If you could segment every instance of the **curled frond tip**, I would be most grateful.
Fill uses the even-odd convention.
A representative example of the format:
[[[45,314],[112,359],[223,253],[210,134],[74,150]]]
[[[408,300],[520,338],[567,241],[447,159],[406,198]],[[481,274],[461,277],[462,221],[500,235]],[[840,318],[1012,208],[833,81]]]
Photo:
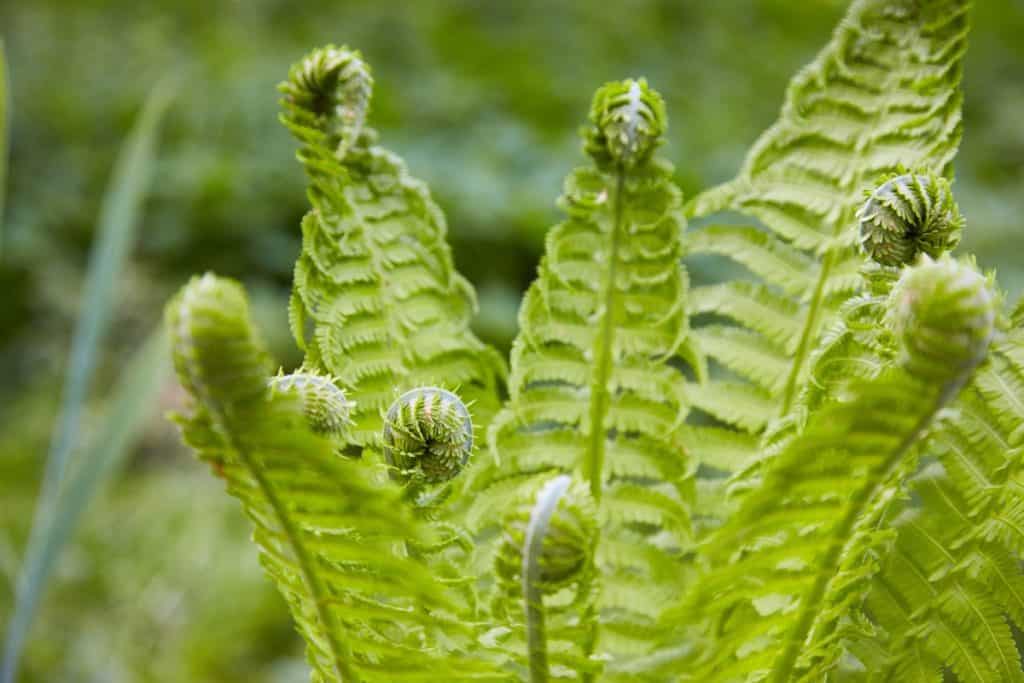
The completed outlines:
[[[366,117],[372,92],[373,81],[369,68],[359,52],[348,48],[330,45],[313,51],[292,67],[287,80],[279,85],[279,89],[283,94],[284,119],[298,138],[304,138],[304,131],[311,129],[325,133],[341,155],[359,139]]]
[[[884,266],[899,266],[913,264],[923,252],[934,259],[953,249],[959,242],[964,221],[953,196],[949,181],[934,173],[905,173],[888,179],[872,192],[860,211],[859,216],[862,248],[874,261]]]
[[[459,474],[469,460],[473,446],[473,426],[468,408],[457,395],[447,390],[435,387],[421,387],[406,392],[391,405],[386,415],[383,431],[384,455],[389,464],[396,468],[400,476],[433,484],[447,481]]]
[[[644,163],[661,143],[667,124],[665,105],[659,93],[648,86],[645,79],[629,79],[619,82],[611,82],[598,89],[594,97],[590,114],[591,127],[587,131],[586,151],[600,165],[621,165],[628,168]]]

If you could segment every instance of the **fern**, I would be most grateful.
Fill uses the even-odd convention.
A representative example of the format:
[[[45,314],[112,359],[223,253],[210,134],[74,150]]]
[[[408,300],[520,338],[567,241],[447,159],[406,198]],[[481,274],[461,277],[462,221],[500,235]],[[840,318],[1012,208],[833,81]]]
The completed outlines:
[[[757,283],[733,282],[695,288],[696,312],[716,312],[753,333],[761,356],[770,356],[773,372],[753,374],[751,357],[719,345],[698,326],[695,333],[710,358],[755,386],[745,390],[762,394],[776,416],[790,411],[807,377],[810,358],[823,333],[837,317],[840,304],[858,288],[855,220],[863,191],[899,165],[948,171],[960,139],[960,80],[967,27],[967,0],[932,0],[922,1],[856,0],[826,48],[791,82],[779,120],[756,141],[736,178],[699,195],[686,208],[691,219],[732,210],[757,221],[757,226],[713,225],[691,232],[686,242],[687,255],[712,254],[728,256],[751,272]],[[762,415],[722,402],[696,399],[695,406],[741,429],[759,432],[768,424]]]
[[[379,446],[383,412],[402,391],[425,385],[457,386],[464,397],[475,404],[478,418],[485,425],[498,406],[498,392],[503,371],[501,361],[470,332],[468,324],[476,304],[472,286],[454,271],[443,215],[424,185],[410,176],[401,160],[373,143],[377,135],[365,125],[372,87],[370,72],[358,53],[344,48],[329,47],[313,52],[291,70],[289,79],[279,87],[284,95],[282,121],[302,144],[299,157],[310,178],[309,197],[313,207],[302,222],[303,248],[297,264],[290,312],[295,339],[306,351],[306,366],[332,374],[348,392],[359,395],[347,441],[357,452],[367,445]]]
[[[550,232],[537,280],[527,293],[520,311],[520,331],[513,348],[510,381],[511,398],[490,428],[489,439],[494,459],[492,466],[478,469],[470,487],[474,500],[469,520],[482,534],[497,519],[493,513],[537,483],[563,472],[585,480],[594,499],[602,529],[597,561],[604,578],[598,603],[601,616],[598,650],[623,654],[647,652],[661,606],[671,594],[680,569],[679,556],[689,546],[692,462],[683,452],[681,430],[687,404],[684,376],[672,363],[683,357],[693,363],[686,325],[686,278],[679,268],[680,194],[670,181],[670,167],[653,156],[666,126],[662,99],[641,80],[607,84],[595,94],[585,144],[594,166],[577,169],[569,176],[560,205],[569,217]],[[493,550],[483,544],[484,563]]]
[[[379,148],[366,122],[372,80],[357,52],[330,47],[312,52],[283,83],[285,125],[299,138],[311,196],[290,308],[293,333],[307,355],[298,373],[274,376],[248,322],[241,288],[209,275],[191,282],[168,308],[177,368],[195,403],[181,422],[186,439],[227,483],[253,521],[263,560],[306,640],[315,681],[770,681],[941,681],[948,671],[961,683],[1024,680],[1012,626],[1024,629],[1024,503],[1024,303],[1004,314],[993,276],[982,275],[970,257],[952,258],[963,224],[948,178],[960,133],[960,72],[967,28],[966,0],[856,0],[825,51],[793,81],[780,119],[755,145],[738,177],[684,206],[668,163],[656,155],[668,124],[662,100],[642,79],[610,83],[596,91],[584,137],[590,163],[569,173],[559,205],[567,217],[550,230],[536,280],[523,299],[503,406],[504,365],[468,331],[473,291],[454,271],[441,213],[396,157]],[[689,290],[683,256],[726,255],[749,273]],[[703,219],[726,211],[744,215],[745,224]],[[473,455],[478,433],[485,434],[490,456]],[[684,235],[685,212],[704,223]]]
[[[324,409],[348,407],[344,394],[329,381],[314,377],[267,380],[269,361],[251,329],[244,294],[238,284],[209,275],[193,280],[168,307],[167,323],[173,338],[177,375],[195,401],[191,414],[177,417],[186,440],[227,484],[228,492],[240,500],[255,528],[254,539],[260,547],[262,565],[278,585],[307,644],[309,661],[319,681],[415,681],[501,679],[473,657],[447,651],[437,629],[472,634],[472,622],[461,621],[459,609],[428,566],[417,559],[415,548],[432,543],[432,533],[401,503],[400,490],[370,470],[335,455],[337,441],[310,428],[322,422]],[[311,402],[307,392],[315,392],[318,400]]]
[[[1024,468],[1020,446],[1024,432],[1024,334],[1018,329],[997,345],[988,364],[980,370],[973,384],[961,397],[955,419],[944,420],[934,440],[937,462],[925,469],[912,484],[922,504],[905,512],[896,524],[899,534],[893,553],[875,580],[866,607],[885,632],[884,648],[867,655],[873,680],[930,680],[944,663],[963,681],[1019,681],[1024,679],[1009,623],[1024,626],[1024,580],[1018,563],[1024,548],[1024,507],[1020,503],[1020,478]]]
[[[821,681],[841,655],[839,621],[861,600],[878,555],[890,534],[882,526],[887,509],[899,495],[904,480],[913,470],[922,443],[941,409],[948,404],[984,356],[992,335],[994,304],[984,279],[968,267],[945,261],[923,264],[905,272],[893,293],[889,311],[904,348],[903,363],[851,388],[851,398],[826,405],[811,417],[805,429],[768,463],[762,484],[746,496],[739,511],[707,541],[706,556],[710,566],[694,590],[697,615],[713,622],[714,642],[697,658],[695,680],[742,680],[749,672],[778,683],[791,680]]]

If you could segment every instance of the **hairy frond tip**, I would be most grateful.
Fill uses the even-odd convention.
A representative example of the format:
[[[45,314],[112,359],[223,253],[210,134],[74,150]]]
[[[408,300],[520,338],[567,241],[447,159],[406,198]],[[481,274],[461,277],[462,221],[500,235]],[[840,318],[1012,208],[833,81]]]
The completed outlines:
[[[546,482],[532,498],[525,499],[513,509],[504,520],[502,543],[496,558],[496,572],[499,579],[510,593],[520,590],[525,563],[524,554],[528,549],[529,528],[539,504],[557,487],[564,489],[547,523],[536,560],[539,566],[539,579],[537,586],[542,594],[549,594],[581,580],[593,561],[594,545],[597,535],[595,504],[587,486],[571,481],[569,475],[561,475]]]
[[[469,461],[473,447],[473,424],[468,408],[459,397],[450,391],[435,387],[420,387],[406,392],[391,405],[385,417],[383,431],[384,456],[389,465],[395,468],[401,477],[430,484],[446,482],[458,475]]]
[[[922,253],[935,259],[953,249],[959,243],[964,222],[947,179],[930,171],[926,173],[905,173],[888,178],[872,192],[858,214],[862,250],[877,263],[884,266],[899,266],[913,264]]]
[[[940,381],[961,380],[983,361],[994,335],[997,305],[992,283],[978,271],[972,262],[955,260],[947,255],[936,261],[925,255],[918,264],[905,270],[892,292],[889,307],[890,320],[903,349],[904,364],[914,374]]]
[[[661,143],[667,127],[667,117],[664,102],[659,93],[649,87],[645,79],[628,79],[623,81],[607,83],[596,91],[590,113],[591,126],[585,130],[585,149],[600,167],[619,165],[629,168],[645,163]]]
[[[279,90],[283,93],[284,121],[300,141],[305,142],[303,129],[313,128],[327,135],[332,144],[336,146],[338,156],[342,157],[362,134],[372,93],[373,80],[368,65],[357,50],[329,45],[313,51],[290,69],[288,80],[279,85]]]
[[[240,283],[208,273],[194,278],[166,306],[165,321],[170,334],[174,364],[180,383],[195,397],[214,408],[236,401],[261,395],[266,391],[266,376],[269,370],[269,359],[261,343],[257,340],[249,318],[248,304],[244,290]]]
[[[350,410],[355,404],[348,400],[344,391],[335,385],[331,377],[314,372],[302,371],[290,374],[280,374],[267,380],[272,393],[296,396],[300,400],[304,414],[312,431],[317,434],[336,436],[341,435],[351,423]]]

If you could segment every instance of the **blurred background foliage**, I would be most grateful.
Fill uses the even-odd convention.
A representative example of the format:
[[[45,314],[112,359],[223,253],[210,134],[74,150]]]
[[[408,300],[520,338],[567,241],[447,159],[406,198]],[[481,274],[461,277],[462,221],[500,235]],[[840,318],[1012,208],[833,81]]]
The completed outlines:
[[[126,358],[157,322],[163,302],[190,274],[210,270],[245,281],[272,346],[285,366],[299,361],[284,322],[285,302],[307,200],[292,141],[278,123],[275,84],[308,48],[332,41],[360,48],[373,66],[377,82],[372,118],[386,145],[404,156],[414,174],[428,181],[448,217],[458,267],[479,287],[481,335],[505,348],[514,333],[519,294],[533,277],[546,228],[559,218],[554,205],[564,174],[581,160],[577,135],[593,90],[607,80],[642,74],[665,95],[672,123],[665,155],[675,163],[677,179],[688,195],[731,176],[756,135],[774,120],[788,78],[823,45],[847,4],[839,0],[813,0],[796,5],[782,0],[448,1],[386,2],[375,0],[285,2],[281,0],[9,0],[0,4],[0,35],[6,43],[13,91],[12,150],[0,277],[0,563],[0,624],[6,624],[59,393],[97,211],[117,150],[155,79],[179,71],[183,84],[166,120],[133,260],[119,287],[115,331],[105,348],[96,392],[101,398]],[[168,423],[156,417],[126,468],[92,505],[74,544],[64,554],[34,626],[23,669],[24,681],[304,681],[301,647],[278,597],[261,576],[243,518],[213,479],[183,451]],[[957,166],[956,192],[968,222],[965,243],[1015,297],[1024,286],[1024,122],[1024,2],[987,0],[977,4],[965,78],[965,136]],[[162,413],[178,404],[178,390],[168,385],[161,400]],[[95,417],[104,407],[100,397],[87,413]]]

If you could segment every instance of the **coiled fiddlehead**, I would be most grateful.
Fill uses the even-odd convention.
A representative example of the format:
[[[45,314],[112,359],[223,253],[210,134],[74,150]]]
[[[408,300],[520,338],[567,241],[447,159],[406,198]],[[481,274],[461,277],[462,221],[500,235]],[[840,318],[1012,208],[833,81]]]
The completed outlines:
[[[289,375],[280,374],[270,379],[268,385],[272,392],[295,395],[300,401],[309,425],[314,433],[325,435],[341,435],[351,422],[349,414],[354,403],[348,400],[344,391],[338,388],[330,377],[313,372],[297,372]]]
[[[899,266],[913,264],[922,253],[935,259],[954,248],[959,242],[963,226],[963,220],[953,196],[950,184],[945,178],[930,172],[926,174],[906,173],[889,178],[871,193],[858,215],[860,226],[862,248],[876,262],[884,266]]]
[[[602,167],[621,165],[626,168],[631,168],[647,161],[662,141],[667,119],[663,100],[657,92],[649,88],[645,79],[609,83],[596,92],[590,114],[591,127],[585,130],[585,150]]]
[[[293,130],[317,130],[326,135],[338,158],[342,158],[362,134],[372,92],[373,81],[368,67],[358,51],[330,45],[313,51],[290,69],[288,80],[279,86],[286,104],[284,122]],[[315,141],[306,139],[307,144]]]
[[[208,273],[200,277],[194,277],[168,306],[166,319],[172,342],[174,364],[180,381],[191,395],[215,412],[233,403],[262,396],[266,390],[266,376],[269,369],[269,358],[254,336],[247,317],[248,305],[244,291],[238,283]]]
[[[593,670],[594,664],[586,660],[593,647],[596,618],[592,613],[595,544],[597,537],[596,512],[594,503],[585,485],[574,486],[570,475],[559,475],[546,483],[532,500],[525,501],[506,517],[501,548],[496,558],[496,573],[507,598],[521,597],[526,630],[526,646],[531,683],[548,681],[549,672],[548,657],[549,635],[547,631],[545,597],[574,586],[576,590],[570,602],[552,610],[556,619],[561,618],[556,630],[580,652],[573,660],[564,647],[558,647],[563,663],[581,672]],[[565,616],[575,628],[565,633]]]
[[[384,454],[386,461],[395,468],[402,477],[431,484],[446,482],[459,474],[470,459],[473,447],[473,424],[468,408],[456,394],[436,387],[412,389],[399,397],[390,407],[385,417],[383,432]]]
[[[970,373],[985,357],[994,335],[996,303],[991,284],[971,263],[958,261],[946,256],[936,262],[925,256],[919,264],[905,271],[893,289],[890,303],[889,318],[903,349],[904,364],[913,374],[935,381],[953,381],[961,384]]]

